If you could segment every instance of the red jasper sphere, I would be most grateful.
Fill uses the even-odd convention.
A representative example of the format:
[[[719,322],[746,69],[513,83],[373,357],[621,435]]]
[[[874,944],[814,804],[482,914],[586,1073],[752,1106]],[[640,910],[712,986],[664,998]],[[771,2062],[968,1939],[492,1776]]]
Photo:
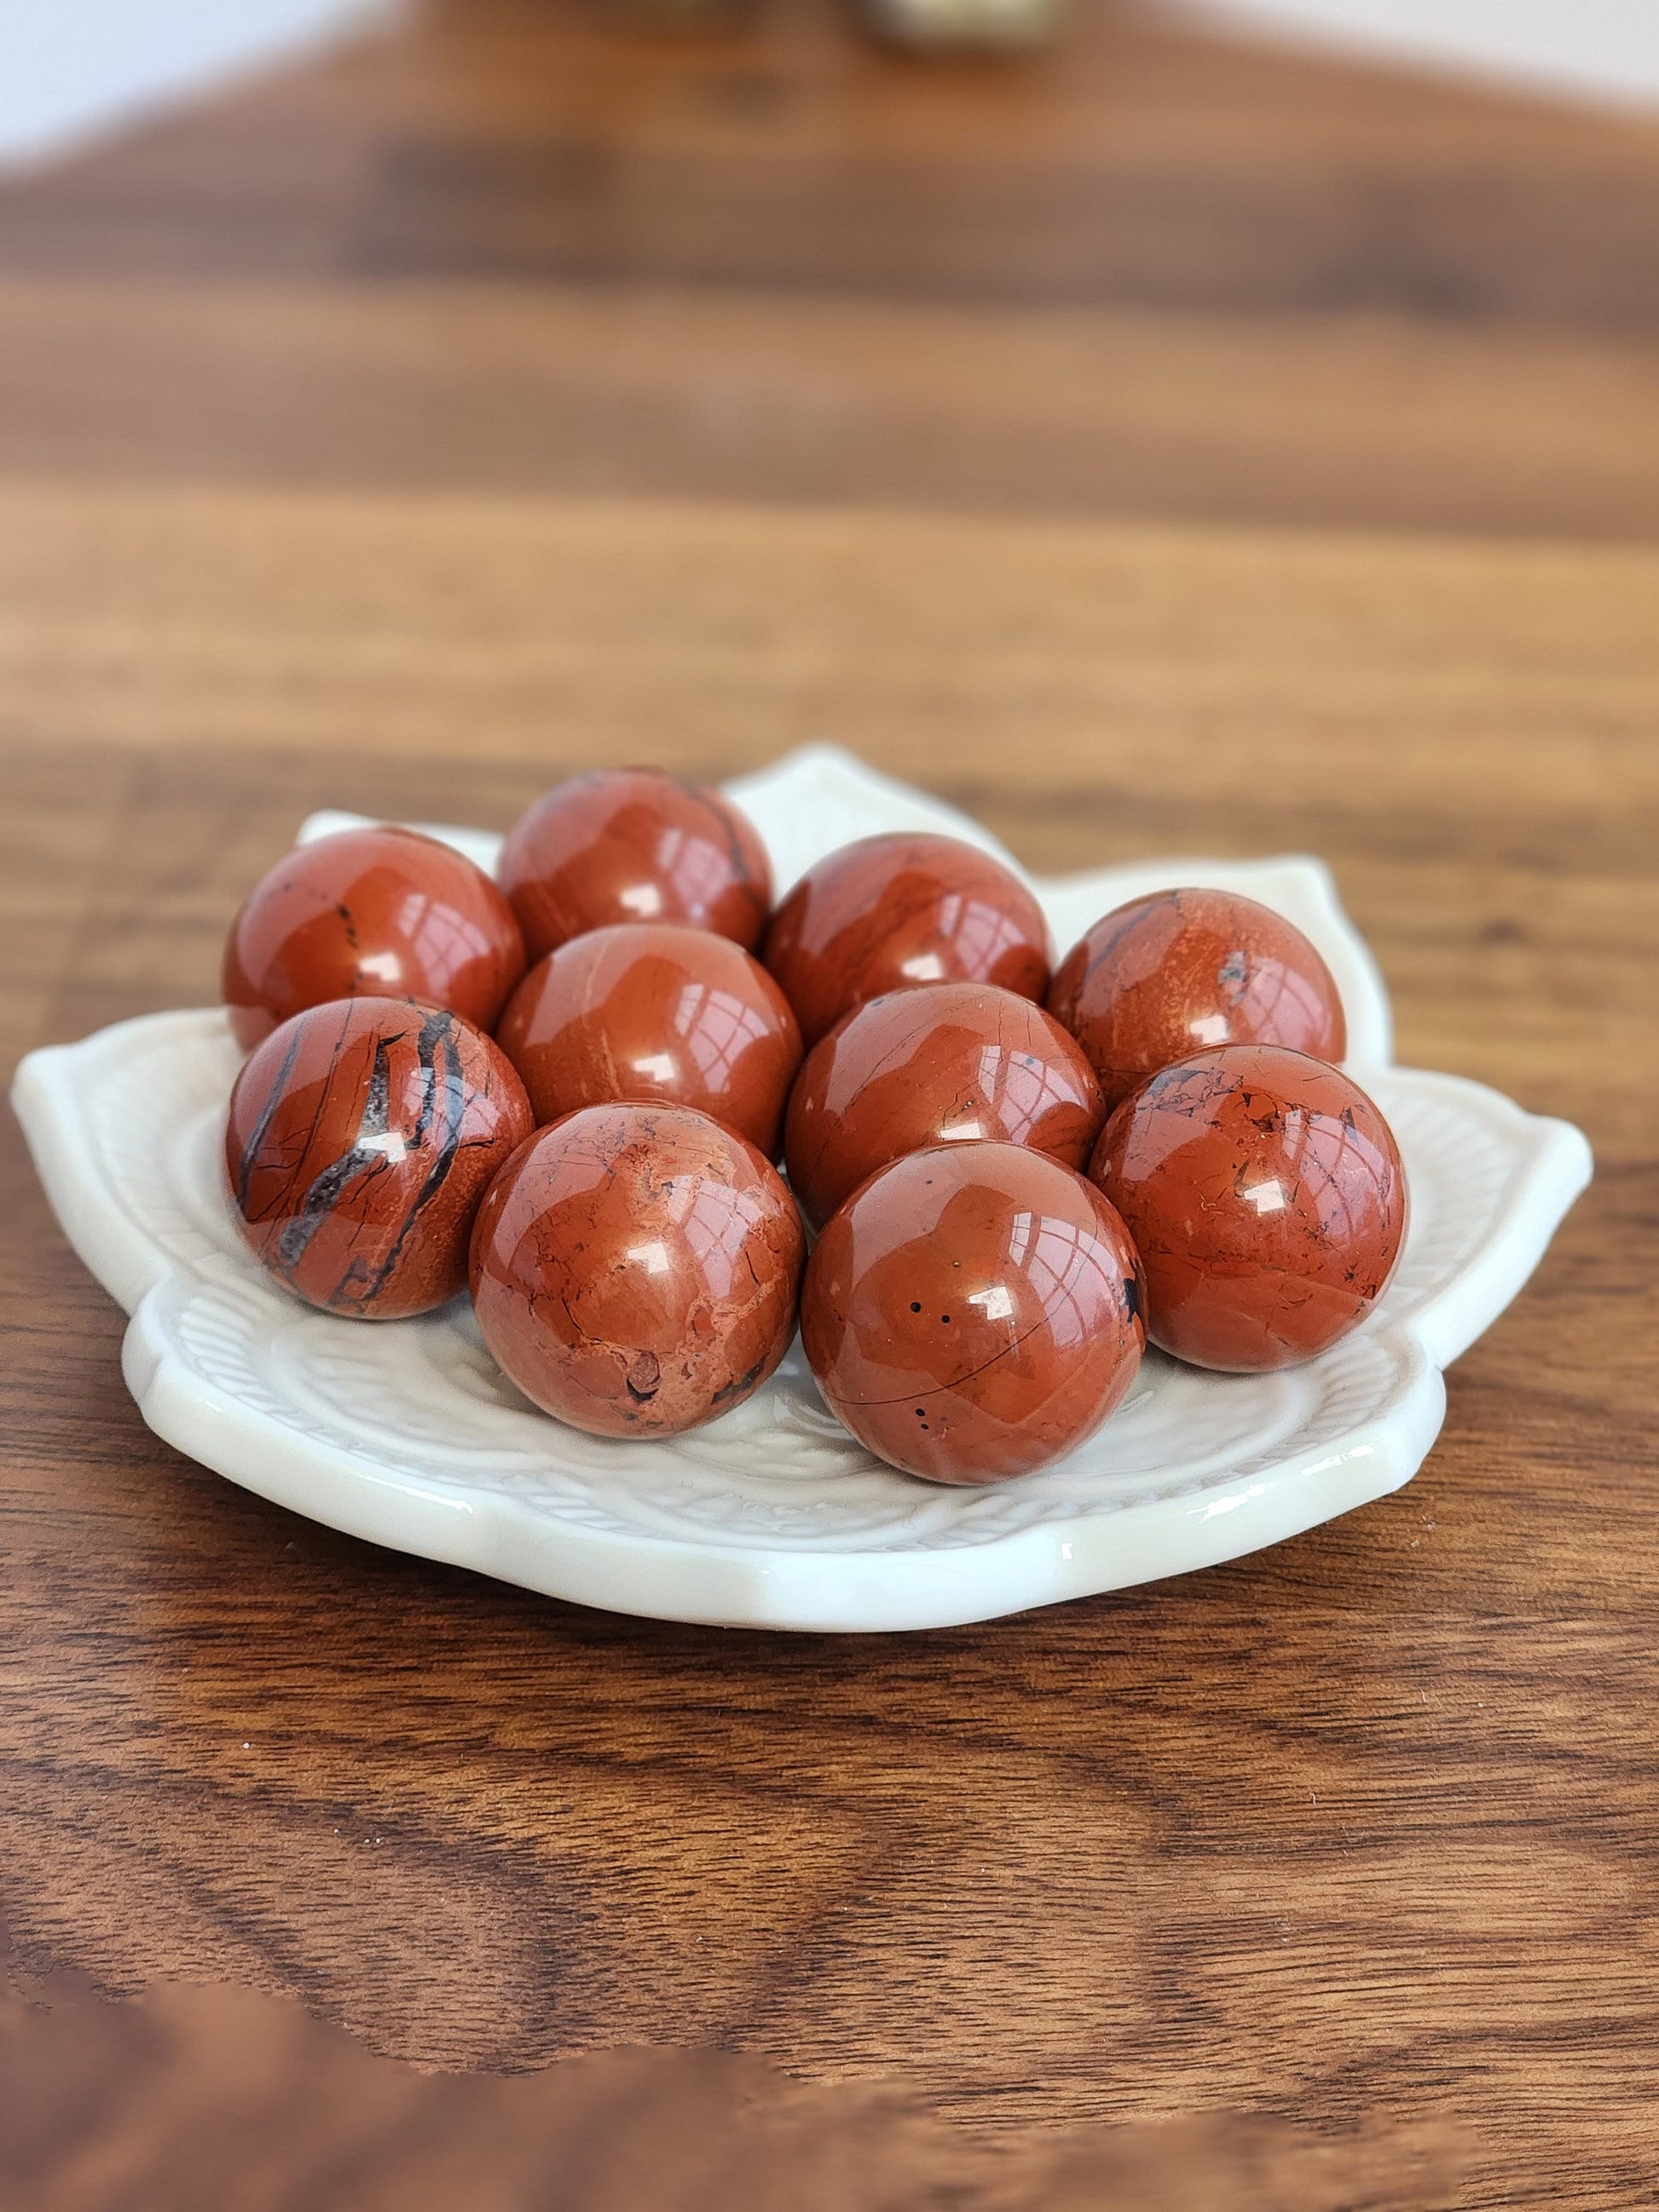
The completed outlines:
[[[969,1143],[912,1152],[874,1174],[829,1221],[810,1258],[802,1291],[802,1344],[828,1405],[866,1447],[896,1467],[942,1483],[981,1484],[1033,1471],[1082,1443],[1123,1399],[1138,1370],[1145,1340],[1136,1256],[1123,1223],[1089,1182],[1041,1153],[1005,1143]]]
[[[586,931],[613,924],[674,921],[708,929],[751,950],[760,940],[771,902],[771,872],[764,845],[746,817],[719,793],[651,768],[597,771],[573,777],[549,790],[520,817],[505,840],[496,874],[521,926],[532,961]]]
[[[763,958],[794,1008],[808,1048],[852,1008],[884,992],[914,984],[957,981],[990,982],[1031,999],[1040,999],[1048,977],[1049,940],[1046,921],[1034,894],[1005,865],[965,841],[932,834],[905,832],[869,836],[834,851],[808,872],[781,902],[768,932]]]
[[[1205,1048],[1252,1042],[1281,1045],[1328,1060],[1340,1060],[1346,1047],[1346,1021],[1337,988],[1322,956],[1301,931],[1273,910],[1239,894],[1202,889],[1177,889],[1129,902],[1097,921],[1057,968],[1045,1004],[1080,1044],[1097,1073],[1109,1110],[1156,1071]]]
[[[450,1010],[368,997],[334,1001],[295,1015],[257,1047],[239,1073],[231,1095],[224,1155],[233,1216],[245,1240],[270,1272],[300,1298],[334,1314],[369,1321],[397,1319],[440,1306],[465,1286],[472,1218],[492,1177],[532,1129],[530,1105],[517,1074],[493,1042]]]
[[[706,1116],[683,1108],[620,1103],[587,1108],[538,1133],[496,1179],[477,1217],[471,1255],[474,1309],[486,1344],[511,1380],[547,1413],[597,1435],[660,1437],[679,1433],[741,1403],[775,1370],[793,1337],[805,1237],[798,1212],[778,1173],[754,1146]]]
[[[558,948],[535,966],[517,988],[497,1030],[497,1040],[523,1078],[539,1124],[586,1106],[624,1098],[684,1105],[708,1115],[775,1158],[786,1103],[802,1053],[793,1012],[773,979],[738,945],[705,930],[663,925],[624,925],[591,932]]]
[[[1102,1133],[1090,1175],[1126,1221],[1146,1273],[1148,1334],[1164,1350],[1200,1366],[1237,1372],[1277,1369],[1310,1358],[1346,1336],[1368,1313],[1394,1272],[1407,1227],[1407,1185],[1397,1144],[1380,1110],[1347,1075],[1306,1055],[1276,1046],[1235,1046],[1194,1055],[1158,1073],[1116,1110]]]
[[[1080,1048],[1041,1006],[988,983],[957,982],[924,986],[884,994],[854,1010],[811,1050],[790,1096],[785,1148],[791,1185],[812,1224],[820,1225],[867,1175],[902,1154],[944,1141],[998,1140],[1030,1146],[1079,1171],[1085,1168],[1105,1116],[1098,1085]]]
[[[403,828],[386,826],[342,831],[295,849],[267,872],[240,907],[227,938],[222,963],[222,991],[238,1042],[249,1048],[285,1020],[307,1008],[343,997],[407,998],[450,1008],[481,1029],[492,1030],[507,996],[525,969],[525,950],[518,923],[498,887],[466,857],[436,840]]]

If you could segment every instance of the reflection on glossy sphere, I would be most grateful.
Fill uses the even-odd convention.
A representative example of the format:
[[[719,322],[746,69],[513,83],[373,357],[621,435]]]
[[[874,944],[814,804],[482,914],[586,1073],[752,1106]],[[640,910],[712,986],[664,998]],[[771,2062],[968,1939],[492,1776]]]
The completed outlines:
[[[890,1464],[940,1482],[980,1484],[1033,1471],[1085,1442],[1128,1392],[1145,1344],[1135,1255],[1122,1222],[1087,1182],[1043,1154],[999,1142],[969,1142],[916,1151],[879,1170],[831,1218],[810,1258],[802,1295],[803,1346],[828,1404],[855,1436]]]
[[[514,994],[497,1030],[498,1040],[526,1083],[538,1124],[587,1105],[623,1098],[681,1104],[709,1115],[774,1157],[783,1112],[801,1054],[797,1023],[778,986],[751,957],[727,939],[688,927],[631,925],[592,931],[557,949],[533,968]]]
[[[664,1437],[693,1427],[741,1403],[775,1370],[793,1335],[805,1240],[798,1211],[775,1169],[747,1141],[700,1114],[676,1107],[622,1103],[589,1107],[540,1132],[496,1179],[477,1215],[471,1247],[471,1285],[475,1311],[487,1346],[511,1380],[546,1412],[596,1435]]]
[[[497,876],[522,926],[532,961],[590,929],[629,922],[678,922],[712,931],[750,949],[759,943],[771,902],[771,872],[764,846],[747,817],[716,791],[648,769],[596,771],[568,779],[544,794],[520,817],[505,839]]]
[[[1105,1115],[1097,1083],[1080,1049],[1052,1018],[1029,1000],[988,984],[958,981],[889,993],[856,1009],[813,1048],[789,1099],[786,1147],[791,1185],[816,1226],[873,1170],[908,1152],[938,1142],[990,1139],[1027,1146],[1079,1170],[1085,1165]]]
[[[1134,900],[1103,917],[1068,953],[1056,971],[1045,1004],[1079,1042],[1099,1076],[1109,1111],[1152,1073],[1200,1049],[1231,1043],[1277,1043],[1334,1062],[1346,1049],[1346,1023],[1336,986],[1322,957],[1302,932],[1276,912],[1240,894],[1182,888]]]
[[[334,1001],[298,1014],[260,1043],[240,1070],[231,1095],[224,1155],[233,1216],[246,1241],[273,1276],[305,1301],[345,1317],[390,1321],[440,1306],[464,1287],[471,1221],[492,1176],[532,1131],[531,1108],[518,1077],[493,1041],[447,1010],[370,998]]]
[[[1117,1109],[1103,1133],[1090,1173],[1126,1220],[1146,1270],[1149,1336],[1164,1350],[1199,1365],[1237,1372],[1275,1369],[1315,1357],[1362,1321],[1386,1285],[1398,1259],[1407,1222],[1407,1185],[1395,1139],[1375,1103],[1346,1075],[1306,1055],[1281,1048],[1238,1045],[1195,1055],[1162,1071]]]
[[[226,941],[222,969],[223,995],[239,1043],[250,1048],[283,1020],[308,1007],[347,996],[408,998],[451,1008],[479,1028],[491,1030],[526,962],[520,927],[498,887],[465,856],[438,841],[403,828],[386,826],[339,832],[295,849],[266,873],[240,908]]]
[[[884,992],[915,984],[956,981],[988,981],[1032,999],[1040,999],[1048,979],[1049,948],[1047,924],[1035,896],[1008,868],[975,846],[949,836],[908,832],[872,836],[839,848],[812,867],[781,903],[768,933],[763,958],[792,1003],[809,1048],[852,1008]]]

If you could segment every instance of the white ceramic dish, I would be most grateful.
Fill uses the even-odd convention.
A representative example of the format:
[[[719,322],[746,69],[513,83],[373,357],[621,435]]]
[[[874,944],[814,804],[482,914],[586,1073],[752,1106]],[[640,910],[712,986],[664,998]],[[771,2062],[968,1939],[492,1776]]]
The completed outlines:
[[[1206,1375],[1151,1354],[1130,1399],[1087,1446],[1042,1474],[985,1490],[939,1489],[896,1474],[871,1459],[826,1413],[797,1349],[763,1392],[708,1427],[669,1443],[608,1442],[562,1426],[532,1409],[492,1366],[463,1304],[421,1320],[368,1327],[303,1310],[269,1283],[228,1226],[217,1153],[237,1053],[219,1009],[179,1012],[127,1022],[22,1062],[13,1097],[58,1218],[84,1262],[131,1315],[123,1369],[146,1422],[179,1449],[267,1498],[356,1535],[594,1606],[668,1619],[817,1631],[910,1630],[983,1619],[1207,1565],[1279,1540],[1397,1487],[1422,1463],[1443,1419],[1443,1370],[1515,1297],[1591,1170],[1585,1139],[1471,1082],[1389,1065],[1389,1012],[1379,975],[1317,861],[1294,858],[1243,863],[1167,860],[1037,886],[1062,951],[1097,915],[1139,891],[1188,881],[1244,890],[1293,917],[1327,955],[1346,1003],[1354,1072],[1392,1120],[1409,1169],[1413,1222],[1397,1276],[1367,1327],[1307,1367],[1261,1378]],[[823,851],[877,830],[925,825],[1000,849],[978,824],[827,748],[813,748],[731,788],[767,839],[782,888]],[[497,842],[480,832],[443,832],[488,866]],[[301,834],[313,836],[358,817],[318,816]]]

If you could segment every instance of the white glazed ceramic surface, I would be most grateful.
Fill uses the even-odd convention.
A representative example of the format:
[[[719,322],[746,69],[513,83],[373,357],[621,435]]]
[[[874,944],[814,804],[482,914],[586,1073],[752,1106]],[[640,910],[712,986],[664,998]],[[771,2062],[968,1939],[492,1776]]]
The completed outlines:
[[[1294,858],[1247,863],[1167,860],[1037,886],[1062,951],[1097,915],[1137,892],[1182,881],[1242,889],[1293,917],[1325,953],[1345,997],[1355,1073],[1392,1121],[1410,1174],[1413,1225],[1397,1276],[1367,1327],[1307,1367],[1259,1378],[1207,1375],[1151,1354],[1129,1400],[1088,1445],[1041,1474],[990,1488],[952,1491],[908,1479],[872,1460],[826,1413],[798,1351],[750,1401],[703,1429],[667,1443],[598,1440],[551,1421],[523,1401],[485,1354],[464,1301],[434,1316],[380,1326],[345,1322],[301,1308],[270,1283],[230,1228],[221,1193],[219,1146],[237,1052],[219,1009],[142,1018],[25,1060],[13,1096],[53,1207],[79,1255],[132,1316],[123,1353],[125,1375],[148,1424],[178,1448],[259,1494],[356,1535],[592,1605],[668,1619],[808,1630],[908,1630],[979,1620],[1205,1566],[1281,1540],[1403,1484],[1428,1452],[1444,1413],[1442,1372],[1519,1291],[1591,1169],[1584,1138],[1474,1083],[1389,1065],[1389,1015],[1379,975],[1317,861]],[[978,824],[825,747],[730,787],[766,838],[782,890],[814,859],[849,838],[899,826],[936,828],[1000,850]],[[477,832],[441,831],[488,866],[498,841]],[[312,837],[360,817],[320,815],[301,834]]]

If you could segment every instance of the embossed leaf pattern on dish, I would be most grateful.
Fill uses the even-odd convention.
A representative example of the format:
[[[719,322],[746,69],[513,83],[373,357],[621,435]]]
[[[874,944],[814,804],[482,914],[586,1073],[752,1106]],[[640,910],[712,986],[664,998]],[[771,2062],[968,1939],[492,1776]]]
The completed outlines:
[[[352,1533],[592,1603],[678,1618],[803,1628],[899,1629],[980,1618],[1237,1557],[1377,1495],[1409,1478],[1437,1431],[1444,1402],[1440,1372],[1518,1290],[1589,1170],[1583,1137],[1467,1081],[1389,1066],[1389,1012],[1376,969],[1316,861],[1155,862],[1037,887],[1061,949],[1107,906],[1176,879],[1242,889],[1288,913],[1325,952],[1345,997],[1356,1072],[1394,1123],[1412,1181],[1413,1227],[1399,1273],[1368,1327],[1306,1367],[1266,1376],[1208,1376],[1152,1355],[1129,1400],[1088,1445],[1042,1473],[988,1490],[938,1490],[884,1468],[843,1432],[823,1407],[797,1347],[765,1390],[708,1428],[654,1444],[591,1437],[548,1420],[521,1399],[487,1358],[464,1303],[422,1319],[369,1328],[299,1308],[267,1280],[233,1234],[223,1210],[217,1147],[237,1054],[218,1010],[151,1017],[29,1058],[14,1094],[50,1196],[77,1251],[133,1316],[123,1363],[145,1418],[166,1437],[243,1485]],[[979,826],[823,747],[732,787],[766,837],[781,887],[825,849],[873,830],[922,826],[996,845]],[[483,832],[443,831],[487,864],[495,844]],[[306,825],[316,835],[358,817],[331,816]]]

